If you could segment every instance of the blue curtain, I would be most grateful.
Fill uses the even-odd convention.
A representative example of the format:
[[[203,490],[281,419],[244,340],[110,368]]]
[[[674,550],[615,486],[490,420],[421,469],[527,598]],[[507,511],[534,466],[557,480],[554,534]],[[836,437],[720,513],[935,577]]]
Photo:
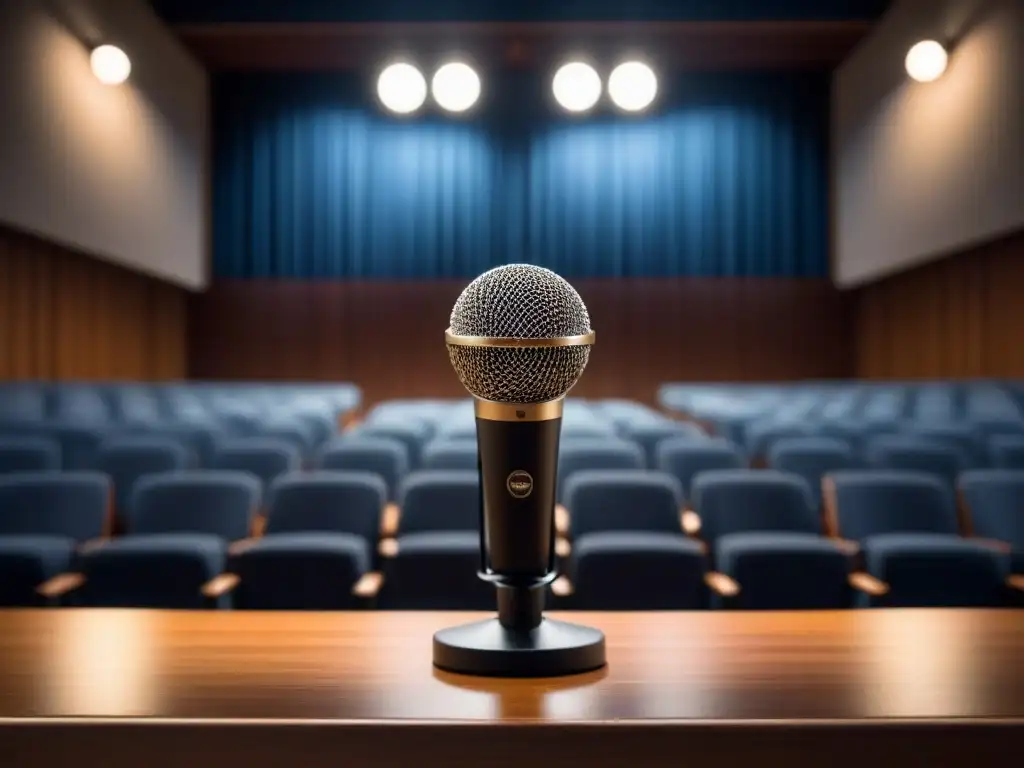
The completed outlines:
[[[372,97],[372,76],[248,75],[221,76],[215,83],[214,274],[225,277],[368,278],[469,277],[498,264],[521,261],[547,266],[568,277],[663,276],[826,276],[828,272],[827,79],[817,75],[682,76],[663,84],[658,109],[643,118],[604,114],[567,118],[550,105],[546,77],[508,74],[484,81],[490,95],[470,120],[431,115],[404,120],[383,115]]]

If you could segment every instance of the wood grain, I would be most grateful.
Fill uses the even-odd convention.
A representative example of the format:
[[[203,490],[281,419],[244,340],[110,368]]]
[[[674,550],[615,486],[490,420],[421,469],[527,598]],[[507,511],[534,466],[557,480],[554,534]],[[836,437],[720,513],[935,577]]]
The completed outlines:
[[[855,297],[856,374],[861,377],[882,379],[995,377],[1024,378],[1024,300],[1024,230],[1011,236],[896,275],[858,290]]]
[[[72,380],[160,380],[184,378],[186,372],[187,314],[186,290],[0,226],[0,379]]]
[[[652,403],[662,382],[693,380],[784,380],[849,376],[853,369],[846,297],[823,279],[682,279],[574,280],[588,308],[598,338],[588,368],[572,394],[585,397],[625,397]],[[369,282],[258,280],[217,280],[206,294],[194,298],[190,312],[190,375],[200,379],[313,380],[352,380],[362,388],[366,402],[405,397],[451,397],[465,394],[449,363],[442,339],[452,307],[467,281]],[[250,322],[259,313],[275,320],[271,324]]]
[[[187,612],[92,610],[0,611],[0,740],[4,740],[6,764],[89,765],[223,765],[228,754],[233,765],[391,765],[402,761],[433,765],[563,764],[567,759],[604,767],[641,759],[644,765],[704,764],[756,758],[758,765],[902,765],[957,765],[966,755],[995,757],[993,739],[1003,750],[1024,747],[1024,613],[1013,611],[896,610],[788,613],[655,613],[573,614],[560,617],[600,627],[607,635],[609,667],[574,679],[490,680],[447,674],[432,669],[430,636],[442,627],[478,618],[479,614]]]

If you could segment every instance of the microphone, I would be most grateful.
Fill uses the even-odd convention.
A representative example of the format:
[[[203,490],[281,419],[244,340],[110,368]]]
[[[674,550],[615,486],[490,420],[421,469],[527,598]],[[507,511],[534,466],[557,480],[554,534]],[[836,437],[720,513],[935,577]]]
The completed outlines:
[[[498,618],[438,631],[433,644],[435,666],[448,671],[499,677],[550,677],[590,671],[605,665],[605,639],[599,630],[543,617],[545,588],[556,578],[554,513],[559,444],[564,398],[584,372],[595,337],[586,307],[573,286],[552,271],[532,265],[514,264],[490,269],[467,285],[454,306],[445,338],[451,363],[463,385],[475,399],[481,506],[480,533],[481,566],[477,576],[496,585]]]

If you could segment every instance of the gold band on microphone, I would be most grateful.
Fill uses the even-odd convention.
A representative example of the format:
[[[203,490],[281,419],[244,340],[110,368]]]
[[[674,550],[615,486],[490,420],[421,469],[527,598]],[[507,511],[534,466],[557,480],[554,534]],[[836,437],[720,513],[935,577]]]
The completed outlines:
[[[574,346],[588,346],[595,344],[595,333],[592,329],[585,335],[548,338],[520,338],[473,336],[461,336],[452,333],[451,328],[445,330],[445,339],[447,344],[455,346],[480,347],[535,348],[563,347]]]
[[[474,397],[475,413],[477,418],[490,421],[517,422],[532,422],[547,421],[563,417],[564,396],[554,400],[537,403],[521,404],[495,402]]]

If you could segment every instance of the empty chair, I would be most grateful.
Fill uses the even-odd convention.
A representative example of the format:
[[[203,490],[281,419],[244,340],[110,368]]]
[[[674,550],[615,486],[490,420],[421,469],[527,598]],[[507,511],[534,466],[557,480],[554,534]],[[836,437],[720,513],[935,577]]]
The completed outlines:
[[[691,497],[693,478],[701,472],[711,470],[743,468],[746,464],[745,458],[734,444],[724,439],[717,438],[700,441],[684,438],[663,440],[658,447],[656,454],[656,465],[658,469],[671,475],[680,482],[685,500]]]
[[[833,471],[857,468],[858,463],[849,444],[839,439],[823,437],[807,437],[803,438],[785,438],[774,442],[768,453],[768,467],[798,475],[806,481],[812,492],[816,508],[821,504],[821,481],[826,474]]]
[[[138,436],[110,438],[100,446],[96,467],[112,479],[114,487],[115,508],[119,515],[127,514],[135,483],[141,478],[151,474],[184,470],[189,466],[189,451],[179,442],[169,438]]]
[[[61,591],[48,591],[47,584],[67,571],[73,562],[77,547],[110,534],[109,507],[110,485],[106,477],[98,473],[57,473],[48,471],[0,476],[0,606],[27,606],[44,604],[48,596],[58,597]]]
[[[219,446],[213,462],[214,469],[248,473],[259,478],[266,488],[279,476],[301,468],[301,454],[297,447],[290,442],[268,438],[241,438],[226,441]]]
[[[805,437],[809,436],[808,431],[802,424],[770,421],[772,420],[755,422],[748,427],[746,433],[746,448],[749,455],[754,461],[762,461],[766,458],[773,444],[778,440]]]
[[[366,471],[378,475],[385,481],[389,500],[396,500],[400,483],[409,470],[408,450],[401,441],[380,437],[368,437],[354,436],[341,438],[327,444],[320,455],[319,468],[327,470]]]
[[[615,431],[611,424],[598,421],[592,418],[563,423],[561,431],[561,440],[582,440],[607,439],[615,437]]]
[[[100,426],[86,426],[70,424],[57,424],[46,426],[46,435],[58,441],[61,447],[62,467],[64,471],[87,471],[96,469],[96,464],[99,447],[107,435],[107,430]]]
[[[584,470],[572,474],[566,481],[563,497],[570,514],[569,531],[575,540],[592,533],[614,531],[640,531],[681,534],[680,510],[682,501],[682,490],[678,481],[665,473],[635,470]]]
[[[371,596],[360,582],[370,569],[383,509],[387,499],[387,488],[381,476],[367,472],[321,471],[309,473],[297,473],[280,477],[272,484],[263,537],[246,541],[232,549],[231,570],[240,579],[232,592],[235,607],[254,609],[286,609],[335,610],[357,607],[365,597]]]
[[[494,610],[496,604],[495,587],[477,577],[481,565],[479,533],[474,531],[450,531],[413,533],[400,537],[396,554],[385,562],[383,583],[378,600],[378,607],[387,610]]]
[[[613,531],[584,535],[576,542],[568,573],[571,595],[567,595],[565,607],[583,610],[681,610],[704,608],[707,602],[704,578],[706,570],[706,555],[700,543],[677,534],[645,531]]]
[[[224,597],[232,581],[223,578],[228,542],[247,538],[260,502],[262,484],[255,476],[242,472],[220,471],[186,471],[147,476],[137,481],[126,520],[127,535],[81,553],[77,563],[83,582],[73,596],[77,603],[92,606],[137,606],[173,608],[225,607]]]
[[[869,439],[866,451],[867,464],[873,468],[928,473],[943,479],[951,488],[955,487],[957,476],[970,467],[971,461],[965,452],[954,446],[918,436],[902,435],[881,435]]]
[[[832,534],[857,542],[863,553],[865,573],[856,575],[859,604],[874,606],[947,606],[970,607],[1002,605],[1006,598],[1005,580],[1009,569],[1005,557],[985,545],[959,537],[955,498],[952,487],[939,475],[921,472],[879,471],[843,471],[829,474],[825,481],[826,518]]]
[[[400,546],[406,535],[413,533],[444,531],[479,531],[481,509],[479,478],[478,472],[450,470],[433,470],[413,473],[407,477],[401,486],[399,496],[401,515],[399,524]]]
[[[478,463],[477,444],[475,439],[469,440],[465,439],[459,440],[440,439],[432,441],[427,445],[423,452],[422,463],[423,468],[427,470],[462,470],[477,471]]]
[[[631,469],[638,470],[644,468],[645,460],[643,451],[636,443],[612,438],[600,440],[567,440],[562,442],[558,460],[557,480],[558,498],[562,502],[566,480],[577,472],[587,470]]]
[[[979,434],[970,424],[958,423],[924,421],[904,424],[901,430],[906,434],[951,447],[961,452],[972,467],[984,463],[985,458],[981,443]]]
[[[16,473],[50,471],[59,471],[61,467],[60,444],[54,440],[36,436],[0,436],[0,475]]]
[[[1010,469],[1024,469],[1024,435],[1019,436],[1011,435],[997,435],[989,439],[989,453],[992,466],[997,468]]]
[[[311,428],[306,425],[302,420],[295,418],[274,418],[263,423],[257,432],[260,438],[284,442],[290,444],[298,451],[300,456],[304,459],[312,452],[314,445],[314,439]]]
[[[363,424],[351,433],[354,436],[392,439],[402,443],[407,449],[410,469],[414,470],[420,467],[422,451],[424,446],[432,436],[432,429],[426,422],[410,419],[401,423],[379,422]]]
[[[809,486],[801,476],[774,470],[740,470],[709,470],[698,475],[693,482],[691,504],[702,520],[702,535],[711,549],[715,570],[707,579],[713,591],[713,607],[753,609],[823,609],[848,607],[851,599],[848,578],[850,567],[848,555],[834,542],[821,536],[822,529]]]
[[[640,446],[644,454],[645,466],[654,468],[656,461],[656,447],[662,441],[670,438],[685,437],[696,439],[707,437],[705,433],[695,424],[687,422],[679,422],[665,419],[657,422],[640,421],[623,423],[619,428],[621,433],[624,437]]]
[[[998,548],[1009,552],[1011,572],[1024,575],[1024,469],[1018,470],[997,469],[993,470],[977,470],[965,473],[960,477],[960,486],[970,532],[973,536],[995,543]]]

